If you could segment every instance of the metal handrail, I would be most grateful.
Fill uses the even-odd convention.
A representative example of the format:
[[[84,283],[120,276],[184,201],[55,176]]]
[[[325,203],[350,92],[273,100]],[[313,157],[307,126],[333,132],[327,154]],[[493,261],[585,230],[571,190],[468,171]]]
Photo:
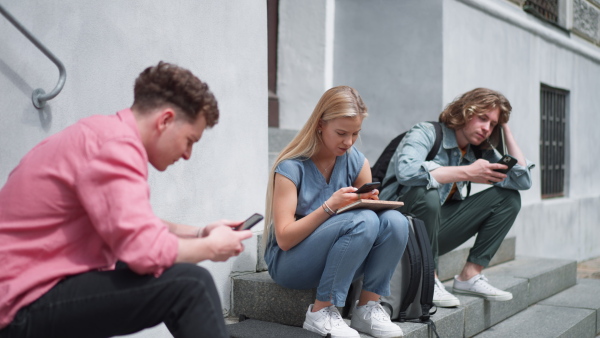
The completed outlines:
[[[34,106],[39,109],[43,108],[48,100],[52,99],[58,95],[64,86],[66,79],[66,70],[62,62],[40,42],[7,11],[0,4],[0,13],[2,14],[24,35],[41,51],[58,67],[59,73],[59,79],[57,85],[50,93],[46,94],[44,90],[40,88],[34,90],[32,94],[32,101]]]

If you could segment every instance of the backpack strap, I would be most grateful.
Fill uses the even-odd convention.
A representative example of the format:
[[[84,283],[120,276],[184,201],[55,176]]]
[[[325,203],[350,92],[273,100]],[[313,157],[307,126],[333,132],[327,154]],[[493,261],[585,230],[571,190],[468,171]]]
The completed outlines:
[[[411,303],[413,303],[415,297],[418,291],[419,285],[421,281],[422,267],[421,254],[419,250],[419,245],[412,226],[413,221],[413,217],[406,215],[409,222],[409,235],[405,254],[408,254],[410,264],[409,265],[409,281],[405,294],[402,295],[402,301],[400,305],[398,321],[402,322],[406,321],[407,314],[407,310]]]
[[[420,318],[422,322],[428,321],[431,315],[430,311],[433,306],[434,280],[434,265],[432,252],[429,239],[426,230],[424,222],[420,219],[414,218],[412,219],[413,225],[413,229],[419,246],[423,267],[422,280],[421,297],[420,301],[422,310],[422,314]]]

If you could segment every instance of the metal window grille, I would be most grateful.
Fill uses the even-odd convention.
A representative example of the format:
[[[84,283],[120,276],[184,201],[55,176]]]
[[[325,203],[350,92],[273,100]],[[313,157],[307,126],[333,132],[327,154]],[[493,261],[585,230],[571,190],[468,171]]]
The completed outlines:
[[[565,196],[565,171],[566,163],[565,156],[566,112],[568,92],[560,89],[542,85],[540,94],[541,120],[540,146],[541,164],[542,198],[547,198]]]
[[[554,23],[558,23],[558,0],[527,0],[524,4],[523,9],[528,12],[539,17],[544,20]]]

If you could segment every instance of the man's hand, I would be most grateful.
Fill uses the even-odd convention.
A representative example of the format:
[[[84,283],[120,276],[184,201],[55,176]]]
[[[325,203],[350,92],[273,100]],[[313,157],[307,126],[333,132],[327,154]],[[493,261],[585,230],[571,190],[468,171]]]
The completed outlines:
[[[240,222],[222,220],[211,224],[201,230],[201,237],[197,238],[180,238],[178,252],[175,262],[182,262],[197,263],[206,260],[217,261],[225,261],[230,257],[239,255],[244,249],[242,241],[251,237],[253,233],[249,230],[237,231],[231,228],[240,224]]]
[[[496,163],[491,163],[484,159],[479,159],[471,164],[465,167],[469,182],[480,183],[487,184],[500,182],[505,179],[508,175],[495,171],[497,169],[507,169],[507,166],[502,164]]]
[[[240,225],[242,222],[237,221],[223,220],[219,220],[219,221],[209,224],[203,228],[198,237],[205,237],[209,235],[213,229],[223,226],[227,226],[231,228],[234,228]]]
[[[212,252],[212,256],[209,259],[216,262],[220,261],[224,261],[233,256],[237,256],[244,250],[244,246],[242,240],[252,237],[252,232],[248,230],[239,231],[233,230],[228,224],[212,226],[214,224],[211,224],[212,228],[209,234],[204,238],[207,240]],[[235,225],[239,225],[239,222],[236,222]]]

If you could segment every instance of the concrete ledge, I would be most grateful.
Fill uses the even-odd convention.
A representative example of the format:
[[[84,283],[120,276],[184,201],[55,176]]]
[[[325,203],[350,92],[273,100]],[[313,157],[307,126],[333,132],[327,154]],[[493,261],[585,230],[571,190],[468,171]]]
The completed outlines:
[[[560,307],[586,309],[594,311],[596,315],[595,324],[595,334],[600,336],[600,280],[594,279],[578,279],[576,285],[547,299],[540,302],[539,305],[555,306]]]
[[[294,326],[302,326],[308,306],[313,303],[316,296],[316,289],[302,290],[297,290],[284,288],[276,284],[271,278],[267,272],[262,272],[245,275],[233,276],[233,283],[232,312],[234,316],[244,315],[248,318]]]
[[[298,327],[294,327],[273,323],[250,319],[235,324],[227,325],[231,338],[253,338],[260,337],[267,338],[271,337],[276,338],[284,337],[289,338],[316,338],[321,337],[320,335]]]
[[[592,310],[572,308],[568,308],[539,305],[534,305],[526,310],[485,331],[476,337],[500,337],[504,338],[511,337],[517,338],[528,337],[595,337],[595,314]]]

